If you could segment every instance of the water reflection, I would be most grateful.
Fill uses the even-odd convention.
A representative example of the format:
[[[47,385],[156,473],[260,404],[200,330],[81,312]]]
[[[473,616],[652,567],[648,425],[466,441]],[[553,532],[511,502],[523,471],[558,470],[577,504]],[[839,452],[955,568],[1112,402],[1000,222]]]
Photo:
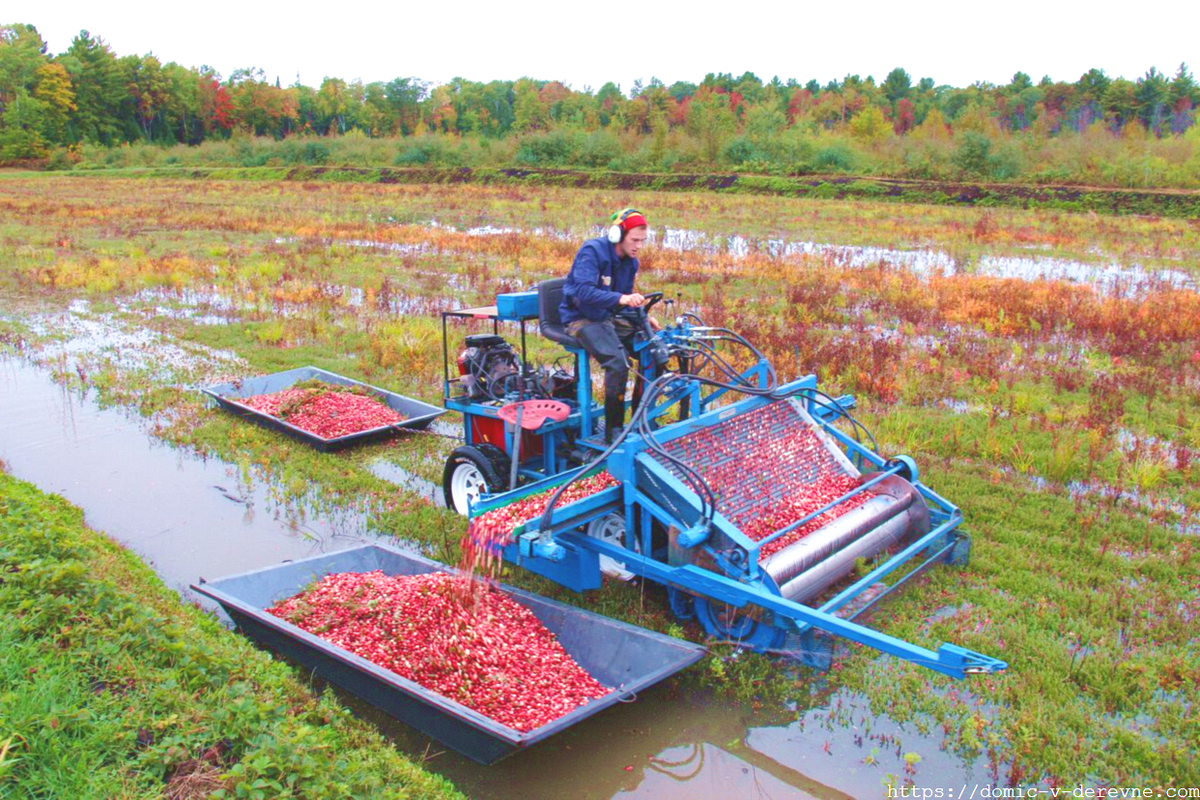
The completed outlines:
[[[697,252],[715,255],[728,255],[736,261],[754,254],[780,260],[817,258],[844,267],[870,267],[882,263],[909,270],[924,277],[969,274],[1018,279],[1067,281],[1091,285],[1103,292],[1129,296],[1157,287],[1197,290],[1197,281],[1193,276],[1178,270],[1150,270],[1138,264],[1122,265],[1117,263],[1093,264],[1051,257],[982,255],[976,262],[964,263],[946,251],[925,249],[899,249],[871,246],[841,245],[775,237],[751,237],[739,235],[716,235],[694,230],[662,226],[651,228],[650,242],[668,250]],[[563,239],[578,238],[577,232],[541,228],[525,229],[487,225],[463,230],[469,236],[534,235]],[[583,233],[587,236],[601,235],[601,228]],[[431,227],[453,227],[430,220]]]
[[[341,697],[385,732],[404,751],[429,757],[426,767],[451,779],[465,794],[477,800],[505,800],[530,797],[568,797],[586,800],[651,796],[660,800],[725,800],[732,798],[855,798],[883,796],[889,774],[897,787],[930,778],[994,786],[1002,775],[984,756],[966,760],[946,751],[941,737],[921,730],[942,730],[928,719],[904,725],[872,712],[864,697],[844,689],[820,690],[807,710],[756,711],[707,693],[680,690],[672,679],[643,693],[634,703],[613,708],[488,768],[475,764],[338,690]]]
[[[773,259],[820,258],[839,266],[866,267],[882,263],[906,269],[924,277],[953,275],[963,273],[1027,280],[1058,280],[1089,284],[1105,292],[1129,295],[1160,285],[1196,290],[1196,280],[1186,273],[1174,270],[1149,271],[1139,265],[1125,266],[1117,264],[1095,265],[1055,258],[984,255],[976,263],[964,264],[948,253],[937,250],[901,250],[880,247],[840,245],[781,239],[759,239],[740,236],[712,236],[693,230],[663,228],[652,236],[663,248],[682,251],[694,250],[743,258],[751,254],[763,254]]]
[[[372,474],[381,479],[413,492],[434,505],[445,508],[444,494],[442,488],[435,483],[417,475],[385,459],[381,458],[368,464],[367,468]]]
[[[0,359],[0,387],[5,397],[6,424],[0,427],[0,456],[12,474],[84,508],[87,523],[131,548],[152,566],[167,585],[189,596],[188,585],[201,577],[220,577],[380,539],[368,530],[365,512],[351,508],[320,507],[302,498],[285,501],[267,485],[237,467],[212,458],[206,459],[155,441],[143,428],[147,421],[115,408],[101,409],[85,394],[79,394],[51,380],[43,371],[13,359]]]

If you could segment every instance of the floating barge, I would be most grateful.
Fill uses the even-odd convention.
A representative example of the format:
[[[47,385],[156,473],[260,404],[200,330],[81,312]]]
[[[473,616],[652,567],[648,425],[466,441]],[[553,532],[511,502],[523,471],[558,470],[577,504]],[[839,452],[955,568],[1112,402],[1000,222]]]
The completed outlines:
[[[266,608],[301,591],[330,573],[381,571],[390,576],[456,571],[442,564],[383,545],[369,545],[266,568],[192,586],[193,590],[218,602],[244,634],[265,647],[286,656],[434,739],[484,765],[493,763],[560,732],[617,703],[622,702],[701,659],[706,648],[510,587],[500,587],[508,596],[530,609],[582,668],[612,691],[547,724],[527,732],[512,729],[265,612]]]
[[[316,367],[309,366],[200,389],[208,395],[223,409],[305,442],[324,452],[378,440],[393,435],[402,429],[423,430],[437,417],[445,413],[445,409],[348,378]],[[255,396],[280,392],[308,379],[317,379],[326,383],[362,389],[371,392],[378,400],[406,418],[402,421],[332,438],[324,438],[295,426],[284,420],[251,408],[240,401]]]

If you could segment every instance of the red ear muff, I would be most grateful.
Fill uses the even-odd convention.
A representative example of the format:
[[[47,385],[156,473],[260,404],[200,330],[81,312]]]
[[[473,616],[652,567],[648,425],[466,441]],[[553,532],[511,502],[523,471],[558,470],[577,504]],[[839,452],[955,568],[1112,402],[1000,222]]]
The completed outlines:
[[[633,215],[641,215],[641,212],[633,208],[626,208],[613,214],[611,218],[612,223],[607,232],[607,238],[610,243],[616,244],[624,240],[626,232],[627,232],[623,226],[624,221],[629,217]]]

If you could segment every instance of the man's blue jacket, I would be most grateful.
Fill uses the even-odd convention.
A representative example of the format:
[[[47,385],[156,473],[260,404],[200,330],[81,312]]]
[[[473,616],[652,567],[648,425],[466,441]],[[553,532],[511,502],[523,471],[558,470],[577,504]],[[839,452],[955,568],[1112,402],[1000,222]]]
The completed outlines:
[[[617,308],[622,295],[632,293],[639,264],[636,258],[618,256],[615,245],[604,238],[595,238],[585,242],[578,252],[568,274],[559,311],[563,325],[585,318],[594,321],[602,321],[610,317]]]

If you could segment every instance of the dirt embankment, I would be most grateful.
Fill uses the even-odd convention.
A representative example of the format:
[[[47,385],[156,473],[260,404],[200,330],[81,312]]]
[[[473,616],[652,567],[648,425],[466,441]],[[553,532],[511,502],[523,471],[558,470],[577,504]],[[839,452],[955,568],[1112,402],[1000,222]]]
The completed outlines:
[[[841,199],[854,199],[979,206],[999,206],[1177,217],[1200,217],[1200,190],[1141,190],[1098,187],[968,183],[837,176],[796,176],[782,177],[728,174],[668,174],[593,172],[570,170],[507,168],[401,169],[390,168],[296,167],[286,171],[287,180],[350,180],[391,183],[465,183],[543,185],[595,189],[674,191],[702,191]]]
[[[223,180],[276,180],[403,184],[477,183],[485,185],[542,186],[623,191],[707,191],[736,194],[972,206],[1056,209],[1069,212],[1092,211],[1098,213],[1200,219],[1200,190],[1162,189],[1126,189],[1106,187],[998,184],[825,175],[781,176],[722,174],[682,174],[626,173],[554,169],[473,167],[443,168],[405,168],[298,165],[257,167],[162,167],[70,171],[62,174],[77,176],[180,178]]]

